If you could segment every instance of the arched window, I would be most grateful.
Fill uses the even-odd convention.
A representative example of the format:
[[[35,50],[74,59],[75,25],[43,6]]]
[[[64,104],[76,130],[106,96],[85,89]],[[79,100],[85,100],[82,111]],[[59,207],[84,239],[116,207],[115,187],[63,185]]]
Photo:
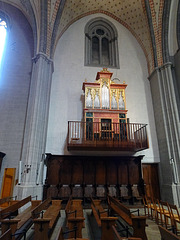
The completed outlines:
[[[118,52],[117,33],[117,32],[114,26],[110,22],[103,18],[96,18],[88,22],[85,28],[85,65],[96,66],[110,67],[119,68]]]
[[[2,58],[5,45],[6,33],[7,25],[6,20],[5,18],[1,16],[1,13],[0,15],[0,64],[1,66],[1,62]]]

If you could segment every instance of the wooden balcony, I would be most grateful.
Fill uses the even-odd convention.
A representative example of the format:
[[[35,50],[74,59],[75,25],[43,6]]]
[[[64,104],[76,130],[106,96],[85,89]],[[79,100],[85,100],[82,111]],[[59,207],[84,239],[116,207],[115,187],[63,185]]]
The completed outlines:
[[[72,121],[68,121],[68,133],[67,144],[68,150],[93,150],[93,151],[97,150],[102,151],[100,150],[106,151],[104,150],[113,151],[130,151],[135,152],[143,150],[149,147],[146,126],[146,124],[128,123],[116,123],[104,124],[97,122],[88,122]]]

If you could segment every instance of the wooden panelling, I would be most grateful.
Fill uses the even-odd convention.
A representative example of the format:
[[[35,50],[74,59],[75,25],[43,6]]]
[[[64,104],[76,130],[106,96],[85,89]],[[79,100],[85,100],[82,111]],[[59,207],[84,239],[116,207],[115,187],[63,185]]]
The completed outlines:
[[[61,186],[66,184],[69,190],[76,185],[82,185],[78,187],[89,185],[93,185],[92,187],[99,185],[106,187],[110,185],[128,185],[139,184],[142,175],[141,172],[141,162],[142,156],[137,157],[131,156],[127,157],[111,156],[106,157],[102,156],[75,156],[71,155],[65,156],[54,155],[50,155],[47,160],[47,164],[48,168],[46,181],[47,185],[59,186],[58,191],[62,191]],[[60,196],[62,194],[59,192]]]
[[[108,185],[112,185],[117,184],[117,166],[116,161],[108,161],[107,159],[106,164],[108,166],[107,169],[107,183]]]
[[[135,161],[131,161],[128,166],[129,176],[129,183],[132,184],[138,184],[140,179],[138,178],[140,177],[139,174],[140,170],[139,172],[139,164]]]
[[[74,161],[72,163],[72,176],[71,183],[74,184],[82,184],[83,182],[83,168],[82,159],[74,159]]]
[[[93,184],[94,186],[95,182],[95,162],[93,161],[87,161],[89,160],[85,158],[84,161],[84,183],[87,184]]]
[[[127,185],[128,183],[128,166],[126,162],[123,161],[119,163],[118,168],[118,184],[121,184],[119,185],[123,184]]]
[[[63,161],[61,165],[60,172],[60,183],[63,184],[71,184],[72,167],[72,165],[71,160],[67,158],[65,161],[63,158]]]
[[[96,184],[99,185],[105,185],[106,183],[106,165],[105,161],[101,160],[98,160],[96,163]]]
[[[48,163],[48,170],[47,168],[48,174],[48,184],[50,181],[51,185],[57,185],[59,182],[59,176],[60,164],[58,160],[59,159],[52,158],[54,159],[51,159]]]

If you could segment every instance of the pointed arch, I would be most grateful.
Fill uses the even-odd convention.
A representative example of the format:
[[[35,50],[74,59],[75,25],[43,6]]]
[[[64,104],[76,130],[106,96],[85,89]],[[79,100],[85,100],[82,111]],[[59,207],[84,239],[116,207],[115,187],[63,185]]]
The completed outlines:
[[[91,20],[86,24],[85,29],[85,65],[88,66],[103,66],[114,68],[119,68],[118,47],[118,41],[117,43],[118,36],[117,31],[113,24],[107,20],[101,17],[99,17]]]

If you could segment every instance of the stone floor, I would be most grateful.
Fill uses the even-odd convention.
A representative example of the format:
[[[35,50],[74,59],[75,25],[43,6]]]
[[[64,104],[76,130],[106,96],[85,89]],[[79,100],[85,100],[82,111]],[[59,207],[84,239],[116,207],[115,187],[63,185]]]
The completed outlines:
[[[146,222],[148,225],[148,227],[146,227],[146,232],[148,240],[161,240],[161,238],[159,230],[157,224],[153,221],[149,219],[148,218]]]

